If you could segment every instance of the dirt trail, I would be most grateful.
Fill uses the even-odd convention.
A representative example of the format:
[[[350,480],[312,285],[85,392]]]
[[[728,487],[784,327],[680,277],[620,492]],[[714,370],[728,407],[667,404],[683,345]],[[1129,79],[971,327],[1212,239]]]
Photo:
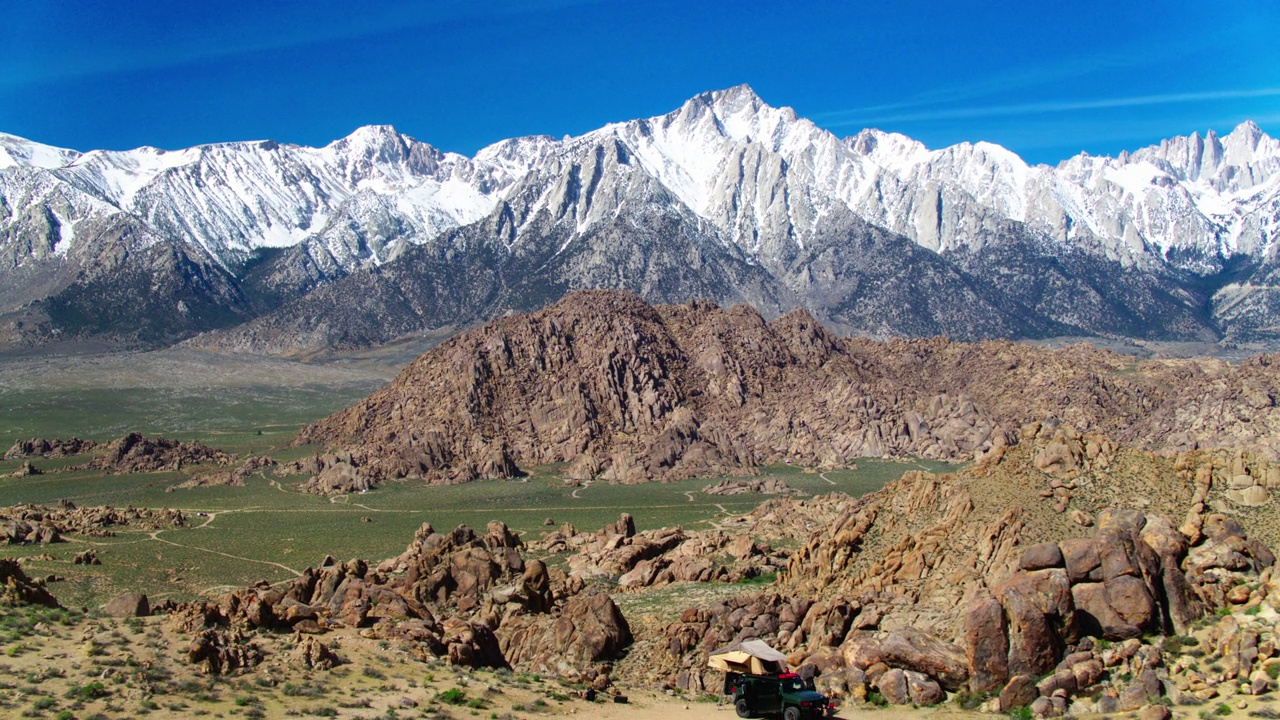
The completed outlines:
[[[302,572],[276,562],[260,560],[232,554],[193,545],[185,545],[159,537],[160,533],[169,532],[169,528],[149,532],[148,537],[152,540],[176,547],[198,551],[221,556],[241,561],[272,566],[286,571],[296,576],[301,576]],[[190,529],[199,529],[208,527],[218,516],[219,512],[209,512],[203,524]],[[242,512],[257,509],[255,508],[247,508],[242,511],[226,511],[220,514],[229,514],[233,512]]]

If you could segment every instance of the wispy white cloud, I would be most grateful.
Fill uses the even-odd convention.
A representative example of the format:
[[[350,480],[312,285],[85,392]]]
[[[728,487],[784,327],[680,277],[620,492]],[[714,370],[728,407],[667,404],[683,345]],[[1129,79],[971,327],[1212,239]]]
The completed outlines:
[[[1190,53],[1186,46],[1169,43],[1147,44],[1013,67],[951,85],[935,87],[895,102],[817,113],[812,118],[827,127],[859,124],[869,117],[894,116],[914,111],[920,112],[944,110],[949,106],[975,107],[975,103],[1013,96],[1025,91],[1059,87],[1068,83],[1076,85],[1090,82],[1092,78],[1124,73],[1142,72],[1144,68],[1176,61]]]
[[[0,88],[12,88],[73,79],[171,67],[341,41],[357,41],[397,31],[426,29],[452,22],[478,22],[550,12],[604,0],[498,0],[474,4],[465,0],[435,0],[429,3],[353,3],[348,0],[301,0],[294,2],[247,3],[245,12],[204,11],[187,16],[145,5],[137,10],[139,18],[122,11],[115,25],[97,29],[73,38],[78,47],[72,52],[52,41],[6,50],[4,31],[0,30]],[[54,38],[55,26],[66,21],[51,13],[25,19],[32,31]],[[164,28],[164,32],[145,31],[148,22]],[[82,27],[62,30],[63,35],[86,30]]]
[[[915,112],[885,113],[883,109],[874,107],[842,111],[838,119],[828,119],[824,124],[829,127],[864,126],[882,123],[897,123],[1007,116],[1021,116],[1133,107],[1280,96],[1280,88],[1258,88],[1143,95],[1085,100],[1070,100],[927,109]]]

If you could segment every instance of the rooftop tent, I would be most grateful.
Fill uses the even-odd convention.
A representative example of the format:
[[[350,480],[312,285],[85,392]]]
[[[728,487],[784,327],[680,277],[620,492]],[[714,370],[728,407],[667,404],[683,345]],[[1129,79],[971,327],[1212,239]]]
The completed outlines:
[[[785,672],[787,668],[787,657],[760,640],[747,640],[735,643],[710,654],[708,662],[709,667],[729,672],[758,674],[779,673]]]

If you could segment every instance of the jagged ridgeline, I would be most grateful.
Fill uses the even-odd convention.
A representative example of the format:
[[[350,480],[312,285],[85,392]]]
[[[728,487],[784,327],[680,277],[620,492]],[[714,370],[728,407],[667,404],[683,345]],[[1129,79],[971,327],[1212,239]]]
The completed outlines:
[[[1029,166],[1003,147],[981,142],[931,150],[905,136],[869,130],[842,139],[740,87],[698,95],[668,114],[613,124],[574,138],[529,137],[501,141],[469,157],[444,152],[386,127],[365,127],[320,149],[266,141],[226,143],[177,150],[73,151],[0,135],[0,344],[39,344],[70,338],[92,338],[145,346],[167,345],[201,333],[200,346],[283,354],[356,347],[542,307],[574,289],[624,288],[658,304],[705,298],[724,304],[747,302],[771,318],[802,306],[840,333],[919,337],[943,334],[965,340],[1075,335],[1230,342],[1276,340],[1275,240],[1280,227],[1280,143],[1247,121],[1225,136],[1191,134],[1113,158],[1079,155],[1056,166]]]
[[[966,343],[938,339],[879,341],[837,338],[803,309],[769,322],[748,305],[721,308],[706,301],[654,307],[633,294],[617,291],[582,291],[536,313],[506,317],[452,339],[415,360],[393,382],[355,406],[305,428],[298,438],[335,451],[313,460],[324,487],[410,477],[440,483],[513,476],[531,466],[561,462],[568,478],[629,482],[752,473],[758,466],[789,460],[811,466],[840,466],[868,456],[914,456],[938,459],[966,459],[1016,442],[1022,424],[1052,418],[1128,445],[1170,451],[1217,446],[1251,450],[1273,456],[1280,450],[1280,418],[1274,408],[1280,389],[1273,356],[1262,355],[1235,365],[1216,360],[1140,361],[1084,345],[1054,350],[1005,341]]]

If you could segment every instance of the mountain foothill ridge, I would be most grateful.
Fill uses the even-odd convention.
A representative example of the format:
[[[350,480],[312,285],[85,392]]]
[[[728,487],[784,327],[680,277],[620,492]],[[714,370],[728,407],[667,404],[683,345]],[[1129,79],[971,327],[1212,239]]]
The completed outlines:
[[[504,317],[448,340],[414,360],[392,382],[353,406],[304,428],[296,441],[330,448],[325,467],[332,475],[371,484],[406,478],[440,484],[517,477],[525,468],[560,463],[569,480],[626,483],[757,473],[759,467],[787,461],[810,467],[842,468],[862,457],[917,457],[966,461],[1017,444],[1022,427],[1044,419],[1091,434],[1088,440],[1175,453],[1214,447],[1235,448],[1267,457],[1280,457],[1280,417],[1273,411],[1280,389],[1273,355],[1260,355],[1237,364],[1208,359],[1142,361],[1082,344],[1055,350],[1004,340],[963,343],[942,338],[877,340],[836,337],[802,307],[769,321],[748,304],[723,308],[704,301],[655,306],[626,291],[576,291],[537,312]]]
[[[1053,166],[1029,165],[1004,147],[979,141],[933,150],[906,136],[869,129],[841,139],[785,107],[771,107],[745,85],[697,95],[666,115],[615,123],[574,138],[526,137],[500,141],[469,157],[441,151],[385,126],[366,126],[320,149],[267,141],[221,143],[177,150],[73,151],[0,133],[0,346],[40,345],[73,337],[152,347],[184,342],[217,349],[277,354],[360,347],[543,307],[576,289],[626,289],[655,304],[705,299],[721,304],[747,303],[769,318],[803,307],[836,332],[876,337],[1035,338],[1069,335],[1265,344],[1277,339],[1277,237],[1280,233],[1280,143],[1248,121],[1224,136],[1191,134],[1110,158],[1081,154]]]

